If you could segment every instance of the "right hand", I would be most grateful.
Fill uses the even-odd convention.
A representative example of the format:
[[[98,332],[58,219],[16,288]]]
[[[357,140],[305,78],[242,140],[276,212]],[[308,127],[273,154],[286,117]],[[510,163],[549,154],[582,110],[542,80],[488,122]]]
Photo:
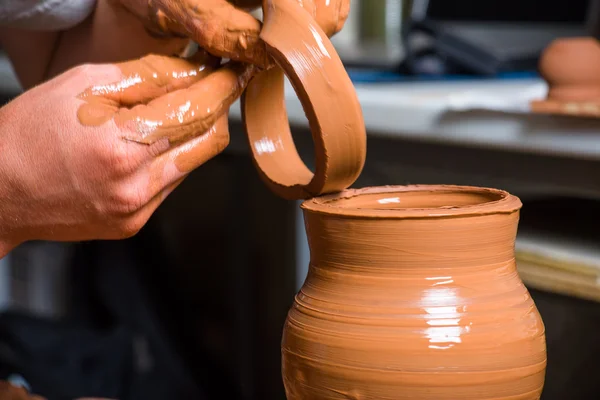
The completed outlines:
[[[72,241],[127,238],[138,232],[166,196],[194,169],[222,151],[228,144],[227,110],[244,89],[251,75],[251,67],[236,64],[218,68],[213,58],[203,58],[203,65],[180,59],[158,56],[148,56],[143,59],[119,64],[85,65],[70,70],[22,95],[0,109],[0,240],[0,258],[13,247],[27,240]],[[78,115],[86,118],[94,126],[86,126],[78,121]]]
[[[151,30],[165,34],[184,36],[192,39],[212,55],[262,66],[269,65],[270,61],[264,44],[259,37],[262,24],[246,11],[256,8],[262,4],[262,0],[202,0],[119,0],[125,7],[142,19]],[[314,17],[326,34],[330,37],[342,29],[350,11],[350,0],[296,0]]]

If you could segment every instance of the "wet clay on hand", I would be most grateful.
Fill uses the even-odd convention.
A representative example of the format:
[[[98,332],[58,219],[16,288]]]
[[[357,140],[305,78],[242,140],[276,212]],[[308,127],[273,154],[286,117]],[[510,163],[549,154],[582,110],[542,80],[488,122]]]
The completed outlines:
[[[532,108],[533,112],[583,116],[600,117],[600,43],[592,37],[584,37],[582,38],[565,38],[555,40],[546,48],[541,57],[539,67],[540,73],[548,85],[548,93],[546,100],[532,102]]]
[[[151,55],[138,60],[118,64],[123,76],[122,81],[90,87],[79,96],[84,102],[78,110],[79,121],[85,126],[98,126],[112,121],[124,131],[123,139],[149,145],[165,139],[172,146],[184,144],[180,151],[188,157],[178,162],[184,169],[192,165],[198,166],[198,160],[206,161],[222,151],[229,142],[227,119],[229,107],[240,96],[252,74],[255,67],[236,63],[219,66],[219,60],[204,53],[199,53],[194,60],[189,60]],[[189,140],[195,145],[184,151]]]
[[[190,37],[202,48],[217,56],[263,66],[267,65],[268,59],[264,46],[259,37],[261,26],[260,22],[247,12],[238,8],[224,0],[119,0],[123,5],[140,18],[145,21],[149,30],[160,36],[173,36]],[[256,6],[256,1],[245,1],[240,1],[240,6]]]
[[[261,0],[185,0],[119,0],[131,11],[148,22],[149,29],[161,35],[176,35],[190,37],[204,49],[216,56],[253,64],[262,67],[270,67],[271,60],[264,43],[259,36],[261,32],[261,23],[243,9],[251,9],[261,5]],[[316,21],[329,37],[341,30],[348,16],[350,4],[350,0],[296,0]]]
[[[233,62],[220,66],[218,59],[202,52],[192,60],[154,56],[119,64],[123,77],[121,81],[90,87],[78,97],[84,101],[78,111],[79,121],[86,126],[98,126],[113,121],[124,133],[123,139],[149,145],[162,141],[187,149],[186,158],[194,154],[199,158],[190,162],[177,162],[183,168],[188,168],[219,153],[230,142],[225,121],[229,107],[244,91],[252,78],[252,84],[243,100],[243,115],[256,164],[262,177],[276,194],[288,199],[298,199],[345,189],[356,180],[364,165],[366,150],[366,137],[361,109],[351,81],[327,36],[310,14],[294,0],[269,0],[264,3],[265,26],[261,34],[269,54],[281,66],[267,69],[255,77],[260,70],[257,66]],[[290,77],[308,116],[315,143],[317,163],[314,174],[304,165],[295,148],[287,122],[283,98],[283,71]],[[338,7],[337,11],[321,4],[324,10],[335,11],[327,18],[320,16],[325,29],[332,32],[341,27],[340,18],[345,18],[344,0],[330,3]],[[186,143],[191,139],[202,146],[192,148]],[[181,2],[177,7],[183,7],[188,2]]]
[[[340,191],[352,185],[361,173],[366,158],[366,135],[362,111],[354,87],[341,61],[329,39],[308,12],[304,11],[295,0],[266,0],[264,7],[264,26],[260,36],[267,46],[267,50],[279,66],[264,71],[252,80],[242,98],[242,113],[254,161],[261,177],[273,192],[286,199],[303,199],[322,194]],[[308,119],[314,143],[316,164],[314,174],[305,166],[294,145],[287,119],[284,97],[284,73],[289,78],[301,102]]]
[[[284,329],[282,345],[282,372],[288,400],[323,399],[464,400],[537,400],[541,396],[546,366],[546,348],[543,322],[530,295],[518,275],[515,262],[514,247],[521,204],[519,199],[501,190],[451,186],[391,186],[347,191],[306,201],[302,204],[310,249],[310,262],[308,276],[289,313]]]

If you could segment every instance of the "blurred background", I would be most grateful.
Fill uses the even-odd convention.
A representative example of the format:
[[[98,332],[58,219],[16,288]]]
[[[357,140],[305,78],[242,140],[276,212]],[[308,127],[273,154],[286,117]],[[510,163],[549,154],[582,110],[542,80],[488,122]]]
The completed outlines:
[[[367,164],[355,187],[408,183],[457,184],[497,187],[516,193],[524,202],[517,246],[519,270],[546,323],[549,360],[543,400],[600,399],[600,251],[600,119],[532,114],[528,103],[546,97],[547,85],[536,73],[540,54],[551,41],[559,37],[598,36],[600,11],[597,1],[469,0],[352,0],[352,11],[344,30],[333,40],[356,85],[369,136]],[[233,106],[230,119],[232,143],[226,152],[194,172],[167,200],[137,237],[125,241],[70,244],[38,242],[25,243],[0,262],[0,379],[10,379],[48,394],[52,400],[92,395],[123,399],[202,399],[279,400],[285,399],[280,374],[280,337],[286,313],[307,272],[309,256],[299,204],[274,197],[259,180],[250,159],[238,105]],[[310,166],[312,159],[312,143],[303,111],[292,90],[286,92],[289,117],[300,153]],[[7,58],[0,56],[0,96],[5,103],[21,92]]]

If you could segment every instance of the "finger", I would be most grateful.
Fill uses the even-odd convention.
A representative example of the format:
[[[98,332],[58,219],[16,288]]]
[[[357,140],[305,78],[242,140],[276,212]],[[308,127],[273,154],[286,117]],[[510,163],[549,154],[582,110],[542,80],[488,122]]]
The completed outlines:
[[[228,112],[218,119],[216,123],[206,133],[187,142],[177,147],[168,153],[162,156],[166,158],[175,166],[178,172],[174,172],[174,178],[166,176],[170,182],[182,173],[186,174],[194,170],[222,152],[229,144],[230,139],[228,123]]]
[[[178,58],[154,55],[150,55],[137,60],[116,64],[122,75],[121,80],[105,84],[101,84],[90,87],[77,97],[85,101],[78,110],[79,121],[86,125],[96,126],[101,125],[113,117],[121,107],[129,107],[146,102],[166,94],[189,86],[205,77],[218,66],[219,60],[201,51],[194,57],[188,60]]]
[[[176,180],[183,174],[187,174],[205,163],[219,154],[228,146],[230,139],[228,123],[228,112],[218,119],[216,123],[205,133],[175,148],[160,156],[161,160],[157,160],[154,165],[158,165],[162,162],[165,166],[164,171],[164,178],[168,182]]]
[[[314,0],[316,8],[315,19],[323,31],[330,37],[339,32],[343,27],[348,17],[350,9],[350,0]]]
[[[337,26],[333,34],[340,32],[343,28],[349,16],[350,12],[350,6],[351,8],[350,0],[336,0],[339,5],[338,9],[338,13]]]
[[[268,65],[269,59],[264,42],[259,38],[261,23],[245,11],[238,9],[224,0],[184,0],[180,1],[164,0],[156,0],[152,2],[156,16],[160,13],[164,14],[164,22],[160,25],[165,25],[165,29],[177,30],[179,25],[203,48],[214,55],[264,67]],[[242,2],[248,4],[247,0]]]
[[[148,196],[152,198],[164,190],[164,187],[169,185],[179,180],[195,169],[219,154],[226,148],[229,143],[228,114],[226,113],[218,119],[214,126],[201,135],[190,140],[156,157],[143,168],[140,172],[142,176],[149,177]]]
[[[183,176],[178,180],[165,187],[140,209],[127,219],[127,226],[124,230],[122,226],[120,231],[131,232],[138,232],[147,222],[158,208],[166,199],[184,180],[188,176]],[[116,237],[120,236],[118,233]]]
[[[123,138],[139,143],[152,144],[159,140],[167,138],[171,144],[180,143],[202,134],[215,124],[218,118],[225,114],[231,105],[242,93],[257,68],[251,65],[236,63],[229,63],[202,80],[185,89],[179,90],[158,98],[145,105],[139,105],[129,109],[124,108],[119,110],[115,117],[117,125],[125,128],[131,133]]]

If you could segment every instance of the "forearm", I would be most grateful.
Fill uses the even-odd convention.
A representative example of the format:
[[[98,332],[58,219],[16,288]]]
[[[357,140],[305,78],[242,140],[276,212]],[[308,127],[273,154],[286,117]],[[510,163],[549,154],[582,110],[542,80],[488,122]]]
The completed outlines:
[[[61,35],[53,58],[48,70],[47,77],[53,77],[74,66],[85,63],[114,63],[141,57],[150,53],[166,55],[174,55],[182,53],[190,41],[186,39],[162,38],[151,37],[138,17],[113,0],[98,0],[94,14],[83,23]]]
[[[10,58],[16,73],[24,89],[28,89],[73,67],[85,63],[103,63],[118,62],[140,57],[149,53],[168,55],[182,54],[190,40],[185,39],[162,39],[149,36],[140,20],[113,0],[98,0],[96,10],[84,21],[71,29],[60,32],[42,32],[11,28],[0,28],[0,45]]]

